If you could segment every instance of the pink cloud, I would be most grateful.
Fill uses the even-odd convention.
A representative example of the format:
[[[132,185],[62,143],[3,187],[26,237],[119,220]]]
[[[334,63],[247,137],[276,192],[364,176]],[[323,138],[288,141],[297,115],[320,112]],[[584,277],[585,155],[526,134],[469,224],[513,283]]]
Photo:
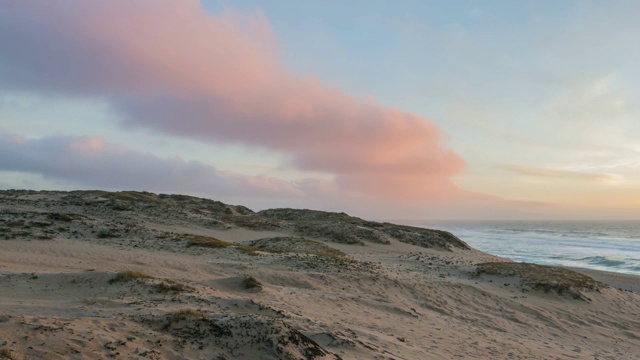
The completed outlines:
[[[281,64],[275,55],[274,37],[264,16],[259,12],[251,16],[230,12],[221,15],[207,14],[196,0],[116,0],[101,2],[75,0],[43,1],[26,0],[20,2],[0,0],[0,48],[11,49],[0,63],[0,81],[6,89],[23,89],[75,96],[97,96],[106,99],[120,116],[124,125],[154,129],[159,132],[206,141],[233,143],[275,151],[287,156],[290,166],[303,170],[318,171],[333,175],[336,185],[345,191],[389,198],[422,200],[467,196],[449,181],[465,164],[459,155],[443,146],[439,129],[427,119],[395,109],[381,106],[374,101],[356,98],[321,82],[313,76],[296,74]]]

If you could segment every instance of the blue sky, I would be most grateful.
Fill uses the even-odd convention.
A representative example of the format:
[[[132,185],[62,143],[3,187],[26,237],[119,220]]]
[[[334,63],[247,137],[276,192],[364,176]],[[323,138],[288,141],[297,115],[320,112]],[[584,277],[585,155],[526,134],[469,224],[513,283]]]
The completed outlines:
[[[310,72],[359,96],[372,96],[384,104],[401,108],[430,118],[449,134],[449,144],[467,160],[469,169],[457,178],[458,183],[478,191],[535,201],[537,197],[549,201],[574,187],[573,201],[587,191],[616,193],[625,191],[611,188],[620,176],[630,183],[638,179],[638,149],[634,144],[640,131],[637,107],[634,103],[639,78],[637,42],[640,28],[634,18],[639,6],[633,2],[547,1],[524,2],[480,1],[349,2],[313,1],[298,2],[276,1],[268,5],[247,1],[232,4],[248,11],[262,11],[269,20],[280,43],[281,58],[300,72]],[[232,5],[227,2],[211,1],[204,3],[213,10]],[[598,176],[612,178],[599,183]],[[631,185],[632,192],[637,198],[637,189]],[[587,184],[580,184],[581,174]]]
[[[560,1],[509,2],[505,1],[230,1],[202,0],[202,11],[214,16],[230,17],[240,32],[256,24],[271,29],[258,35],[272,46],[273,57],[285,70],[303,78],[315,79],[328,89],[335,89],[365,103],[370,102],[420,117],[436,125],[442,133],[440,145],[455,152],[466,165],[446,177],[461,190],[492,198],[490,217],[503,217],[514,212],[520,217],[615,218],[635,217],[640,205],[639,85],[640,27],[635,17],[640,7],[636,2]],[[248,142],[247,138],[236,141],[204,141],[145,125],[143,120],[124,126],[113,93],[90,97],[64,92],[41,91],[41,87],[21,86],[18,79],[12,86],[0,87],[0,131],[34,140],[54,136],[98,136],[106,142],[165,159],[198,162],[222,171],[251,176],[266,176],[289,184],[305,195],[301,198],[240,196],[219,192],[205,193],[177,186],[166,189],[173,192],[187,192],[260,207],[289,205],[341,210],[345,204],[318,199],[299,183],[310,180],[330,182],[342,175],[319,167],[291,165],[301,153]],[[94,186],[98,184],[54,177],[36,169],[24,172],[8,165],[0,171],[0,187],[70,188]],[[467,204],[451,205],[450,218],[459,208],[462,217],[482,217],[488,213]],[[421,206],[389,200],[398,212],[415,213]],[[426,204],[424,216],[433,214]],[[5,158],[7,165],[18,160]],[[10,10],[3,15],[16,18]],[[383,210],[374,214],[385,217]]]

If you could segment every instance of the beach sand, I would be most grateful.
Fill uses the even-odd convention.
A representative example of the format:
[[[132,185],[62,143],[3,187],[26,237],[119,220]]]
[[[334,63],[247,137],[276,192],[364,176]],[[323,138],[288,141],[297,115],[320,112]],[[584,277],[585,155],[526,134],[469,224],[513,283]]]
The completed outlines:
[[[635,292],[640,293],[640,277],[638,276],[613,272],[581,268],[569,268],[575,271],[582,273],[604,283],[616,288],[634,291]]]
[[[295,212],[254,214],[247,209],[187,197],[161,198],[149,193],[63,192],[4,192],[0,192],[0,358],[23,359],[640,359],[640,278],[632,276],[575,268],[603,284],[554,268],[521,268],[495,256],[466,248],[443,233],[417,235],[410,229],[353,220],[345,215]]]

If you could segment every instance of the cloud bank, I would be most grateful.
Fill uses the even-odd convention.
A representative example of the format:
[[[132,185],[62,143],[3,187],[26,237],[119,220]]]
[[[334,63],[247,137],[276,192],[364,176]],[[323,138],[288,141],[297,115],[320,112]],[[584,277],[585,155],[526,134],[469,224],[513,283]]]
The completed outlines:
[[[114,0],[102,2],[75,0],[44,1],[26,0],[20,1],[0,0],[0,49],[5,49],[0,58],[0,90],[18,90],[76,97],[94,97],[107,100],[123,126],[149,129],[166,134],[209,142],[238,144],[285,154],[288,166],[333,175],[335,185],[342,191],[396,199],[429,200],[468,196],[452,184],[450,178],[464,167],[464,162],[460,156],[444,147],[439,129],[427,119],[352,96],[322,83],[311,75],[299,75],[279,63],[275,54],[274,37],[261,13],[246,15],[235,13],[207,14],[196,0]],[[52,175],[65,176],[64,161],[77,161],[87,166],[87,172],[75,173],[78,179],[95,181],[98,186],[103,170],[96,164],[111,164],[103,169],[120,171],[123,179],[132,179],[121,186],[130,187],[140,181],[133,168],[147,162],[145,177],[162,163],[175,171],[158,173],[164,183],[183,182],[193,172],[204,172],[213,183],[224,183],[230,179],[211,167],[177,160],[162,160],[147,154],[124,154],[104,144],[85,153],[74,152],[75,141],[87,146],[91,139],[52,138],[25,144],[35,155],[25,166],[44,167]],[[37,160],[37,149],[55,147],[59,156],[47,159],[50,163]],[[3,166],[17,166],[15,159],[24,159],[24,153],[13,152],[3,155]],[[207,186],[199,183],[190,185],[198,188]],[[13,149],[21,144],[13,140]]]
[[[262,197],[277,196],[290,198],[301,196],[304,192],[293,184],[265,176],[248,176],[230,172],[220,171],[209,165],[194,161],[188,161],[178,158],[163,158],[147,153],[131,150],[123,146],[109,143],[98,137],[54,136],[37,139],[27,139],[18,135],[0,132],[0,169],[39,174],[46,178],[59,180],[83,186],[96,186],[107,189],[129,189],[159,192],[186,192],[190,193],[223,194],[230,196],[246,196]]]

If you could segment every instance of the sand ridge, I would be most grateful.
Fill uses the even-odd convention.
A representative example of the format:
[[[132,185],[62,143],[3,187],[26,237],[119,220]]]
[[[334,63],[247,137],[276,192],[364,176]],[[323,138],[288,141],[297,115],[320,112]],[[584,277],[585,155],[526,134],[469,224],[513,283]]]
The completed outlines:
[[[640,293],[616,288],[626,283],[618,278],[610,286],[576,287],[564,292],[552,287],[535,287],[536,273],[478,271],[484,264],[507,261],[461,245],[465,243],[441,233],[369,222],[342,214],[281,209],[261,215],[246,208],[193,197],[145,193],[0,191],[0,358],[27,359],[479,359],[640,359]],[[253,279],[260,285],[247,287],[247,278]],[[606,274],[598,273],[597,280],[607,283]],[[197,246],[189,243],[194,237],[202,240]],[[627,283],[637,281],[636,277],[625,277]]]

